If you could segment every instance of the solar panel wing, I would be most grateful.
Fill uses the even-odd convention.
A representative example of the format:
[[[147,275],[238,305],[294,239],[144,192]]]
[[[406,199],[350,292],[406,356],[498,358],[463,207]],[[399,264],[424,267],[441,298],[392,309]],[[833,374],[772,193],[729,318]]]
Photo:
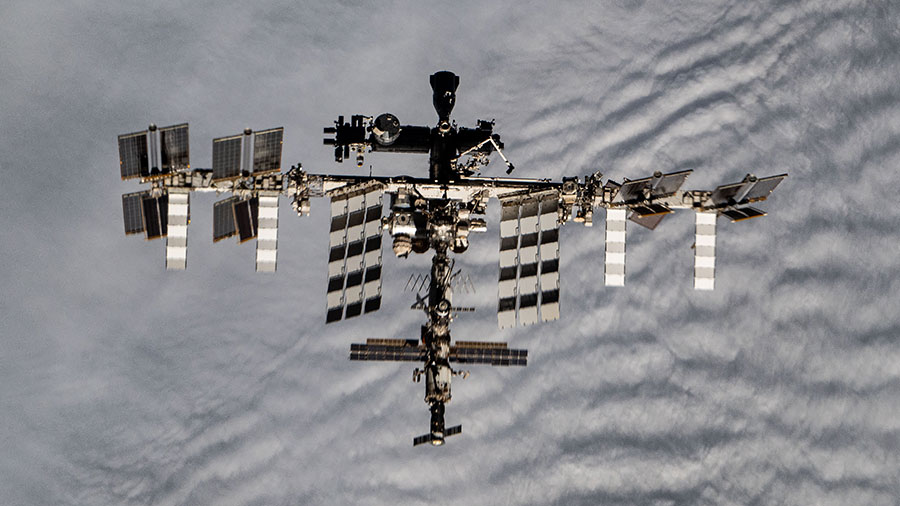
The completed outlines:
[[[279,127],[261,132],[256,132],[254,140],[253,173],[262,173],[279,172],[281,168],[281,162],[283,139],[283,127]]]
[[[160,139],[161,169],[164,173],[182,170],[190,169],[189,156],[189,148],[188,123],[161,128],[159,131]]]
[[[517,290],[519,259],[518,255],[519,237],[519,223],[520,203],[519,199],[502,199],[500,231],[499,277],[498,324],[500,328],[514,327],[516,323]]]
[[[558,319],[560,314],[559,301],[559,241],[558,200],[559,194],[555,192],[541,197],[540,210],[540,241],[539,256],[540,264],[539,287],[541,295],[540,308],[541,321],[547,322]]]
[[[787,177],[787,173],[780,175],[759,179],[745,197],[746,200],[753,201],[764,200],[778,185],[783,180]]]
[[[258,198],[252,198],[235,202],[233,206],[237,232],[241,243],[252,239],[257,236],[258,217]]]
[[[147,136],[147,131],[118,135],[119,155],[121,178],[124,180],[149,175],[149,162]]]
[[[741,221],[766,215],[766,213],[753,207],[743,207],[743,208],[727,210],[721,213],[729,218],[733,222]]]
[[[235,223],[234,205],[240,199],[237,197],[230,197],[219,201],[214,204],[213,213],[214,242],[236,235],[237,231]]]
[[[473,341],[457,341],[455,345],[458,348],[486,349],[505,349],[508,347],[508,343],[504,342],[495,342]]]
[[[630,220],[650,230],[654,230],[658,225],[669,213],[650,214],[642,215],[637,212],[633,212],[629,217]]]
[[[166,194],[158,197],[150,197],[149,193],[142,198],[142,209],[144,221],[144,227],[147,239],[151,240],[167,236],[167,231],[168,198]]]
[[[743,182],[742,182],[719,186],[712,193],[710,197],[714,204],[719,205],[726,204],[737,195],[741,188],[747,183]]]
[[[414,438],[413,443],[414,446],[417,446],[423,444],[432,440],[432,437],[430,433],[428,434],[422,435]]]
[[[345,193],[331,196],[331,224],[329,238],[328,280],[326,300],[327,304],[326,323],[331,323],[343,319],[345,301],[344,296],[344,288],[346,276],[347,232],[348,214],[348,197]]]
[[[684,183],[687,178],[692,172],[692,169],[663,175],[655,187],[651,190],[650,195],[653,198],[659,198],[671,195],[677,192]]]
[[[420,346],[416,347],[361,344],[351,344],[350,360],[367,361],[422,361],[425,357],[424,347]]]
[[[613,201],[617,203],[623,202],[630,202],[644,200],[646,197],[645,192],[650,186],[653,177],[648,177],[637,180],[627,181],[620,187]]]
[[[457,434],[461,433],[462,431],[462,427],[461,425],[457,425],[449,428],[445,430],[444,436],[447,437]]]
[[[213,177],[214,181],[233,178],[240,175],[241,165],[241,157],[242,135],[219,138],[213,140],[213,157],[212,161]]]
[[[125,194],[122,197],[125,234],[128,235],[144,232],[144,226],[142,206],[142,201],[145,195],[149,195],[149,191],[145,191]]]

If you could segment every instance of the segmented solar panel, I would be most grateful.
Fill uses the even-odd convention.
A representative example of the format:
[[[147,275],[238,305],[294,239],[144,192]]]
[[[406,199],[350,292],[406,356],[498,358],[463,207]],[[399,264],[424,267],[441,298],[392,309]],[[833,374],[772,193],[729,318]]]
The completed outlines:
[[[652,198],[658,198],[671,195],[677,192],[684,183],[686,179],[692,172],[692,169],[678,172],[666,174],[656,183],[656,187],[652,189],[650,194]]]
[[[787,173],[782,175],[774,176],[759,179],[754,186],[744,198],[750,201],[764,199],[777,187],[779,183],[787,177]]]
[[[424,434],[426,435],[419,436],[414,438],[413,443],[414,446],[419,446],[417,445],[423,444],[432,440],[431,434]]]
[[[462,426],[460,425],[456,425],[458,426],[451,427],[445,430],[445,437],[448,437],[462,432]]]
[[[364,183],[357,186],[342,189],[331,196],[332,223],[330,232],[329,277],[327,292],[327,305],[326,324],[380,309],[381,297],[381,223],[383,187],[379,184]]]
[[[258,198],[251,198],[251,199],[236,201],[233,206],[235,221],[238,235],[241,243],[252,239],[257,236],[258,217]]]
[[[723,211],[722,214],[730,218],[732,222],[742,221],[748,219],[764,216],[766,215],[766,213],[755,208],[751,207],[744,207],[742,208]]]
[[[144,227],[142,207],[142,200],[145,195],[149,195],[149,192],[146,191],[142,192],[137,192],[123,195],[122,198],[125,234],[134,234],[144,232]]]
[[[283,140],[283,127],[282,127],[255,133],[254,146],[253,173],[279,172],[281,168],[280,164],[281,160]]]
[[[710,197],[713,202],[717,205],[725,204],[735,197],[741,189],[747,183],[743,182],[735,183],[726,185],[722,185],[716,188],[712,193]]]
[[[234,204],[240,199],[237,197],[230,197],[219,201],[214,204],[213,214],[214,242],[233,236],[237,233],[234,216]]]
[[[159,131],[160,136],[161,170],[164,172],[170,172],[189,169],[189,147],[188,124],[187,123],[161,128]]]
[[[498,325],[503,328],[515,326],[517,321],[524,325],[536,323],[540,320],[547,321],[559,319],[558,230],[558,191],[501,199],[499,300],[498,305]]]
[[[522,350],[502,348],[492,348],[472,347],[460,346],[458,342],[456,346],[450,347],[449,360],[459,363],[468,364],[488,364],[496,366],[523,366],[527,365],[527,350]]]
[[[411,346],[403,345],[399,346],[370,344],[351,344],[350,359],[362,361],[420,361],[425,359],[425,352],[423,346]]]
[[[121,176],[123,180],[149,175],[149,163],[146,131],[118,135],[120,166]]]
[[[186,270],[186,259],[188,236],[188,225],[190,213],[190,190],[182,188],[171,188],[168,194],[166,248],[166,264],[167,270]]]
[[[149,240],[165,237],[167,233],[168,197],[164,195],[157,197],[150,197],[149,193],[142,198],[142,207],[146,237]]]
[[[241,157],[242,135],[213,139],[213,180],[217,180],[233,178],[240,175],[241,165]]]

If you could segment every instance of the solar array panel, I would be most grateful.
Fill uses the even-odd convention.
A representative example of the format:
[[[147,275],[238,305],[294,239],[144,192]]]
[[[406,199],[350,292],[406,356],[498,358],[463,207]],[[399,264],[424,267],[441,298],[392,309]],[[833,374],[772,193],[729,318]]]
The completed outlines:
[[[160,141],[161,167],[162,172],[166,173],[181,170],[185,170],[190,168],[189,157],[189,147],[188,124],[184,123],[159,129]]]
[[[367,313],[380,309],[381,297],[381,270],[382,266],[381,245],[382,241],[381,220],[384,188],[381,184],[369,182],[343,189],[331,195],[331,223],[329,241],[329,278],[327,292],[327,306],[326,323],[357,316],[363,312]]]
[[[149,196],[149,191],[137,192],[122,195],[123,212],[125,231],[125,235],[135,234],[144,232],[144,224],[142,208],[142,201],[145,196]]]
[[[240,199],[234,196],[219,201],[214,204],[213,211],[213,234],[214,243],[237,234],[234,216],[234,204]]]
[[[758,209],[749,206],[736,209],[724,210],[721,214],[729,218],[733,222],[741,221],[766,215],[766,213]]]
[[[662,198],[676,193],[684,183],[686,179],[692,172],[692,169],[678,172],[656,176],[649,177],[625,182],[621,187],[614,200],[617,203],[632,203],[644,201],[650,199]]]
[[[156,239],[167,235],[168,197],[166,194],[156,197],[150,197],[149,191],[142,199],[142,212],[144,220],[144,229],[148,240]]]
[[[149,175],[149,159],[147,137],[147,131],[143,131],[134,133],[119,135],[118,138],[121,179],[125,180]]]
[[[432,440],[432,437],[430,433],[428,434],[422,435],[414,438],[413,441],[413,446],[417,446],[423,444]]]
[[[234,136],[219,138],[213,140],[213,154],[212,158],[213,180],[215,181],[233,178],[239,176],[241,172],[241,154],[243,134]]]
[[[525,326],[540,321],[551,321],[559,318],[559,302],[558,191],[505,198],[501,200],[499,297],[498,306],[498,325],[502,328],[515,326],[517,321]]]
[[[393,344],[380,344],[372,343],[371,340],[365,344],[351,344],[350,359],[361,361],[423,361],[425,358],[425,351],[423,345]]]
[[[451,361],[463,364],[487,364],[495,366],[523,366],[527,365],[527,350],[507,349],[504,342],[504,347],[493,347],[467,346],[460,342],[455,345],[450,347],[449,358]]]
[[[740,182],[719,186],[713,191],[710,198],[715,205],[720,206],[729,204],[746,185],[753,184],[746,182]]]
[[[695,252],[694,285],[695,290],[713,290],[715,282],[715,259],[716,237],[716,224],[717,212],[697,212],[695,220],[695,239],[694,248]]]
[[[254,141],[253,168],[254,174],[264,173],[279,172],[281,168],[281,162],[283,139],[283,127],[281,127],[255,133]]]
[[[782,175],[772,176],[760,179],[756,183],[745,197],[746,200],[752,202],[766,199],[771,192],[787,177],[787,173]]]
[[[189,220],[189,189],[181,189],[171,188],[168,193],[166,264],[168,270],[184,270],[186,266],[187,236],[187,228]]]
[[[240,242],[242,243],[257,237],[258,217],[259,199],[255,197],[247,199],[235,201],[233,206],[235,223]]]

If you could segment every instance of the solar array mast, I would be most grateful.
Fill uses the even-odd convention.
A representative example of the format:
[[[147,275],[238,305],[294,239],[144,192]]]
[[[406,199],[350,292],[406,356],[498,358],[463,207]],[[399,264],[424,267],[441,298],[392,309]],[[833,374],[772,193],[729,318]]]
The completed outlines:
[[[787,174],[758,178],[748,174],[743,180],[708,190],[681,190],[691,170],[617,182],[605,181],[599,171],[582,179],[572,177],[559,180],[480,176],[494,151],[502,157],[509,175],[515,168],[502,153],[503,145],[492,121],[478,120],[475,128],[458,127],[450,118],[460,78],[447,71],[434,73],[430,79],[438,121],[435,127],[404,125],[393,115],[339,117],[334,126],[325,128],[325,144],[333,147],[337,163],[354,156],[361,167],[366,152],[428,153],[428,178],[309,174],[299,164],[281,172],[283,128],[254,131],[213,139],[211,169],[190,168],[187,123],[118,136],[122,179],[138,179],[150,189],[123,195],[125,234],[143,233],[147,239],[167,238],[166,268],[186,269],[190,192],[202,191],[231,194],[213,205],[213,241],[236,237],[242,242],[256,240],[256,270],[263,273],[277,270],[278,197],[289,197],[297,215],[309,215],[311,198],[329,196],[331,212],[325,322],[331,323],[379,310],[382,296],[382,241],[385,231],[391,238],[395,256],[433,252],[427,292],[414,306],[427,314],[418,339],[368,339],[365,344],[351,344],[350,360],[422,362],[413,375],[415,382],[425,378],[425,400],[431,412],[430,431],[412,442],[442,445],[446,437],[462,432],[462,426],[444,427],[445,404],[451,400],[451,376],[469,373],[456,370],[450,364],[487,364],[495,366],[526,366],[527,350],[509,349],[505,342],[451,341],[450,325],[457,313],[471,310],[453,304],[454,270],[452,256],[466,252],[470,234],[487,231],[486,204],[493,197],[501,202],[498,304],[498,325],[503,328],[557,320],[560,316],[559,227],[571,220],[591,227],[595,208],[606,209],[604,279],[607,286],[624,286],[626,277],[626,235],[628,221],[652,230],[678,208],[696,212],[694,289],[711,291],[715,285],[716,226],[719,216],[737,222],[766,215],[751,205],[764,201]],[[387,215],[383,216],[383,195],[391,197]]]

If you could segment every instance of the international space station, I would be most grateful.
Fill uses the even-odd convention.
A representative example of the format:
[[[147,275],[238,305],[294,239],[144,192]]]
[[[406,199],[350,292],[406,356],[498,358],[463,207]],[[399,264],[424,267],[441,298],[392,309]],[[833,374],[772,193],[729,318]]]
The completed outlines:
[[[367,152],[428,154],[428,177],[308,174],[299,163],[282,173],[283,127],[253,131],[212,139],[212,169],[192,168],[189,162],[189,139],[187,123],[118,136],[121,179],[138,179],[150,188],[123,196],[125,234],[143,234],[146,239],[166,238],[166,269],[186,269],[190,195],[194,191],[229,195],[213,205],[213,242],[235,237],[241,242],[256,240],[256,271],[276,271],[280,196],[288,197],[298,216],[310,214],[310,198],[330,197],[331,207],[325,323],[332,323],[379,310],[382,296],[382,236],[389,234],[396,257],[432,252],[432,266],[422,284],[428,291],[413,304],[427,316],[418,339],[369,338],[365,344],[351,344],[350,360],[421,362],[412,375],[416,383],[425,380],[425,399],[431,413],[430,432],[413,439],[413,444],[443,445],[445,438],[461,432],[462,426],[444,427],[445,406],[451,399],[451,377],[466,374],[453,365],[526,366],[528,350],[510,349],[505,342],[451,341],[450,324],[459,313],[472,309],[453,305],[453,288],[461,281],[451,256],[465,253],[472,233],[487,232],[486,203],[492,198],[500,200],[498,322],[500,329],[560,319],[559,227],[571,221],[591,227],[595,208],[605,208],[605,286],[624,286],[626,275],[626,235],[628,221],[653,230],[673,211],[686,208],[695,212],[694,289],[712,290],[715,284],[716,228],[719,216],[735,223],[766,215],[753,205],[766,199],[787,174],[758,178],[749,174],[740,181],[708,190],[681,190],[691,170],[663,174],[659,171],[640,179],[604,182],[599,171],[583,178],[565,177],[560,180],[481,176],[495,151],[505,163],[507,177],[514,170],[492,121],[478,120],[474,128],[461,127],[451,120],[460,78],[445,70],[429,76],[438,120],[434,127],[405,125],[393,115],[338,117],[333,126],[326,127],[324,143],[333,147],[336,162],[354,158],[360,168]],[[386,217],[383,210],[383,194],[391,196]]]

